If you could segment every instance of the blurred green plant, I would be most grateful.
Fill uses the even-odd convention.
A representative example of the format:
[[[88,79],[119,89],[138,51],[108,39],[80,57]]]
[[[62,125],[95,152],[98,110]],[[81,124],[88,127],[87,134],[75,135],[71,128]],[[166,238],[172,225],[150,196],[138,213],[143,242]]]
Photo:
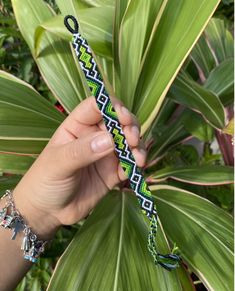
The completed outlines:
[[[216,16],[223,18],[225,21],[229,21],[229,22],[233,23],[234,19],[234,0],[222,0],[217,9],[215,15]]]
[[[70,37],[63,26],[63,15],[72,14],[79,18],[82,30],[94,50],[110,92],[120,98],[138,118],[142,125],[142,135],[148,149],[148,160],[143,173],[151,186],[161,220],[157,238],[161,252],[169,252],[169,243],[179,246],[183,260],[182,266],[175,272],[170,273],[154,266],[146,250],[147,225],[139,210],[137,202],[123,184],[119,191],[111,191],[97,206],[76,234],[79,225],[59,231],[53,244],[37,266],[30,271],[16,290],[44,290],[49,283],[48,290],[133,290],[194,290],[200,281],[208,290],[231,290],[233,283],[233,233],[232,218],[229,212],[233,211],[232,185],[233,181],[233,161],[231,140],[233,91],[233,39],[231,33],[233,24],[230,10],[232,1],[222,1],[214,14],[218,17],[210,19],[220,1],[158,0],[145,1],[135,0],[87,0],[51,1],[33,0],[12,0],[14,15],[9,1],[0,1],[0,57],[1,61],[0,84],[0,193],[9,188],[13,188],[40,153],[57,127],[77,104],[89,95],[77,62],[72,53],[69,43]],[[63,253],[55,271],[54,266],[58,258]]]
[[[49,99],[54,105],[57,101],[46,85],[46,84],[40,75],[39,71],[28,46],[21,34],[19,32],[13,12],[12,5],[10,0],[1,0],[0,3],[0,69],[15,75],[17,77],[29,83],[36,88],[37,91],[41,93],[44,97]],[[56,11],[56,6],[54,1],[46,1],[51,4]]]

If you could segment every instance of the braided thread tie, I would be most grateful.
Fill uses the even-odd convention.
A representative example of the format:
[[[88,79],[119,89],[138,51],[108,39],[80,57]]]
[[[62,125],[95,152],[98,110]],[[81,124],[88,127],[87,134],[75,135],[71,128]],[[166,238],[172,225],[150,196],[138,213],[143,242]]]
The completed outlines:
[[[164,255],[157,252],[156,245],[157,224],[157,221],[155,216],[153,214],[152,217],[150,219],[150,230],[148,236],[148,249],[152,256],[153,256],[155,265],[159,264],[160,265],[169,271],[170,271],[178,267],[181,259],[178,255],[174,253],[174,251],[173,249],[173,253]]]
[[[85,38],[82,37],[79,33],[79,24],[74,16],[69,15],[64,18],[64,23],[66,27],[73,35],[72,44],[80,65],[92,94],[95,97],[97,105],[103,117],[106,128],[113,138],[115,146],[115,152],[119,159],[120,163],[130,182],[131,187],[135,193],[143,213],[150,219],[150,230],[148,236],[148,249],[154,259],[154,263],[160,265],[168,270],[174,269],[179,265],[180,257],[174,253],[165,255],[159,254],[156,247],[157,219],[157,213],[151,193],[140,170],[136,164],[134,157],[124,135],[121,124],[118,119],[117,114],[112,104],[109,96],[105,88],[104,82],[90,48]]]

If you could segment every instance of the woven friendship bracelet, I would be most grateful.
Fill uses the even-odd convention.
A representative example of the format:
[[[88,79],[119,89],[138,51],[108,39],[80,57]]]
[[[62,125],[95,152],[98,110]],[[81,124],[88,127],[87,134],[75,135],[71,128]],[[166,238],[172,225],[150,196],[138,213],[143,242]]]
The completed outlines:
[[[180,259],[178,255],[172,254],[163,255],[158,253],[156,246],[156,240],[155,240],[157,229],[157,212],[149,189],[140,170],[137,165],[130,149],[128,145],[121,126],[118,120],[117,114],[112,104],[108,94],[105,88],[103,80],[97,65],[94,59],[90,48],[86,40],[80,35],[78,22],[75,17],[69,15],[64,18],[64,23],[67,28],[73,35],[72,43],[80,65],[85,75],[89,87],[93,96],[95,96],[97,104],[101,113],[108,132],[112,135],[115,145],[115,151],[122,167],[129,180],[131,187],[134,191],[138,200],[143,213],[149,218],[150,224],[150,230],[148,236],[148,249],[153,257],[155,265],[159,264],[168,270],[171,270],[177,267]],[[69,20],[73,23],[73,27],[69,24]]]

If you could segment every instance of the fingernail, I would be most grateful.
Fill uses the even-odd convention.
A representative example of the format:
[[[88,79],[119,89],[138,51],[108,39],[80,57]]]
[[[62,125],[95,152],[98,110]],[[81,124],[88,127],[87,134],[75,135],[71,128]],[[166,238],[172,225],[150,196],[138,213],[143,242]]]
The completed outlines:
[[[140,135],[139,128],[138,127],[134,125],[133,127],[132,125],[132,131],[135,137],[139,139],[139,133]]]
[[[93,152],[98,153],[103,152],[113,147],[113,143],[110,135],[106,133],[99,135],[94,138],[91,143],[91,148]]]
[[[122,106],[118,103],[119,104],[115,104],[114,107],[115,111],[119,111],[120,112]]]
[[[121,109],[122,113],[126,115],[129,115],[130,113],[130,112],[126,107],[122,106]]]
[[[146,154],[146,150],[142,149],[140,149],[140,153],[145,156]]]

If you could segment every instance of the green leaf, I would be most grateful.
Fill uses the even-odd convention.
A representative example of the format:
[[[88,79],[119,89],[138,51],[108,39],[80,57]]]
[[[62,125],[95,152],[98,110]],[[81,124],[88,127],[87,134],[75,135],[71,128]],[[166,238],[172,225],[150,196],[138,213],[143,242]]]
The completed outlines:
[[[64,17],[66,15],[74,15],[77,19],[78,17],[78,12],[81,8],[83,9],[84,7],[89,8],[90,6],[91,5],[87,5],[86,2],[78,0],[70,0],[66,1],[62,0],[57,0],[55,1],[62,15],[63,13]]]
[[[29,154],[37,154],[42,150],[56,129],[64,119],[64,115],[57,110],[54,106],[34,90],[31,86],[17,78],[0,70],[0,85],[1,89],[0,96],[0,151]]]
[[[114,92],[113,91],[113,87],[111,84],[115,83],[114,68],[113,60],[108,59],[103,57],[98,57],[97,55],[97,64],[98,64],[102,74],[106,87],[107,90],[111,96],[115,96]]]
[[[35,278],[33,282],[32,281],[32,285],[30,289],[32,290],[30,291],[36,291],[40,290],[41,285],[39,280],[37,279],[39,278]]]
[[[106,196],[98,205],[74,238],[65,252],[60,259],[55,270],[48,288],[49,291],[56,290],[81,290],[85,291],[92,290],[134,290],[138,291],[149,290],[182,290],[177,276],[177,272],[169,272],[160,267],[155,266],[147,249],[147,224],[138,206],[136,197],[127,193],[121,193],[114,191]],[[166,240],[160,226],[158,229],[158,241],[159,249],[164,252],[169,252]]]
[[[167,1],[158,1],[154,0],[146,1],[135,0],[129,2],[122,20],[119,31],[119,60],[121,89],[118,93],[121,99],[125,101],[125,105],[132,109],[133,107],[134,97],[135,91],[141,70],[141,62],[151,35],[156,19],[159,19],[161,14],[165,7]]]
[[[200,166],[196,166],[180,167],[176,168],[172,167],[167,167],[155,172],[151,177],[151,181],[154,182],[161,180],[169,179],[170,178],[179,181],[192,184],[205,185],[216,185],[229,184],[233,183],[233,167],[222,166],[202,165]]]
[[[70,0],[66,1],[62,0],[56,0],[56,4],[57,4],[61,12],[65,15],[71,14],[75,16],[75,15],[78,16],[77,13],[79,11],[82,9],[85,9],[95,7],[103,7],[101,8],[110,7],[114,7],[115,3],[115,1],[113,0]]]
[[[154,142],[150,149],[148,153],[148,160],[150,161],[153,159],[158,158],[162,155],[165,155],[169,149],[170,149],[177,144],[183,141],[191,136],[191,135],[185,128],[184,124],[190,119],[189,116],[188,112],[183,112],[175,119],[170,121],[165,124],[161,124],[161,122],[154,127],[153,126],[152,137],[154,140]]]
[[[113,0],[82,0],[82,2],[83,2],[90,5],[90,6],[101,7],[107,6],[112,7],[114,6],[115,1]]]
[[[185,271],[184,268],[179,268],[177,271],[181,284],[182,288],[182,290],[187,291],[196,291],[195,286],[194,286],[192,278],[191,278],[189,273],[187,269],[185,267]]]
[[[114,86],[116,91],[118,92],[120,89],[120,71],[119,52],[119,34],[120,28],[122,21],[123,17],[128,6],[129,0],[116,0],[115,5],[115,16],[114,23],[113,42],[113,47],[114,63],[115,67],[116,75],[115,74],[116,80]],[[118,97],[121,98],[121,97],[122,96]]]
[[[38,57],[40,44],[43,37],[43,34],[47,31],[54,34],[59,37],[67,41],[68,42],[72,40],[71,34],[66,28],[64,25],[63,20],[64,22],[64,17],[60,15],[57,15],[44,22],[37,27],[35,31],[34,38],[34,45],[35,55]]]
[[[152,135],[153,132],[156,132],[155,128],[161,126],[170,122],[170,120],[177,108],[177,104],[172,100],[168,98],[167,97],[164,101],[158,114],[154,120],[154,121],[145,133],[144,136],[144,140],[148,140],[148,138],[153,138]]]
[[[54,132],[56,128],[59,124],[55,122],[46,116],[33,112],[28,108],[21,108],[13,103],[8,104],[1,100],[0,103],[1,104],[0,111],[0,126],[1,138],[5,139],[9,138],[14,139],[26,139],[31,140],[29,139],[47,140],[51,137]]]
[[[92,8],[79,10],[78,14],[78,18],[80,22],[82,31],[84,35],[88,40],[89,44],[96,53],[107,58],[112,59],[112,41],[113,19],[114,9],[111,7],[102,7],[100,8]]]
[[[195,46],[192,51],[190,55],[198,70],[201,81],[204,83],[212,70],[222,62],[233,57],[233,39],[230,31],[226,28],[224,20],[218,19],[213,17],[208,24],[204,32]]]
[[[78,14],[78,18],[81,29],[89,44],[96,54],[103,56],[107,58],[112,58],[112,25],[113,9],[108,7],[103,8],[92,8],[79,10]],[[42,24],[36,29],[35,34],[35,51],[37,55],[42,40],[46,31],[54,34],[68,42],[71,40],[71,34],[64,25],[64,17],[60,15],[51,18]]]
[[[4,194],[7,189],[14,189],[16,185],[17,185],[20,180],[22,176],[16,175],[11,175],[7,176],[5,175],[1,177],[0,178],[0,197]]]
[[[174,82],[171,88],[169,96],[175,101],[190,108],[195,110],[202,114],[206,121],[213,127],[222,129],[225,125],[225,113],[224,108],[219,98],[214,94],[208,90],[207,90],[192,80],[180,74]]]
[[[0,153],[0,172],[11,174],[24,174],[32,164],[35,160],[35,158],[28,156],[19,155],[7,154]]]
[[[232,58],[234,54],[233,51],[234,51],[233,46],[233,37],[230,31],[226,28],[224,20],[217,18],[213,18],[208,24],[205,31],[205,36],[210,47],[216,59],[217,65],[228,58]]]
[[[212,141],[214,134],[214,129],[207,123],[205,121],[200,114],[197,113],[191,110],[188,110],[188,117],[183,120],[183,124],[186,130],[193,136],[197,138],[202,141],[209,142],[207,141]]]
[[[135,93],[134,104],[133,110],[137,115],[143,125],[143,133],[147,129],[154,119],[158,112],[161,105],[170,86],[184,61],[205,27],[219,2],[218,0],[207,1],[207,0],[200,1],[196,0],[190,1],[181,1],[179,6],[178,1],[171,0],[161,2],[163,9],[159,11],[142,61],[142,67]],[[144,17],[145,10],[143,10],[143,15],[137,21],[141,21]],[[122,46],[119,47],[121,52]],[[167,2],[166,7],[164,4]]]
[[[13,103],[18,106],[26,108],[27,107],[33,111],[35,111],[42,115],[47,116],[48,119],[54,120],[57,124],[61,123],[64,119],[64,115],[57,110],[53,105],[39,94],[31,85],[8,73],[0,70],[0,84],[1,90],[0,95],[1,100],[6,102]]]
[[[233,136],[234,132],[234,118],[232,118],[229,122],[226,127],[223,131],[223,132],[232,136]]]
[[[205,35],[204,31],[202,35],[195,45],[191,53],[190,54],[190,58],[192,59],[198,70],[201,81],[205,81],[212,69],[216,67],[216,61],[212,52],[208,45]]]
[[[0,137],[0,152],[10,153],[14,154],[35,155],[36,155],[40,154],[48,142],[50,138],[45,138],[44,140],[40,140],[40,138],[35,138],[33,141],[32,137],[30,138],[24,138],[20,136],[21,137],[6,137],[4,138]]]
[[[166,154],[168,150],[169,150],[177,144],[182,142],[190,136],[190,135],[185,129],[183,124],[181,123],[171,125],[158,128],[155,129],[159,131],[154,135],[155,142],[151,148],[148,154],[148,159],[150,162],[155,158],[161,157],[161,156]]]
[[[164,185],[152,186],[153,194],[157,201],[157,206],[158,212],[167,235],[171,241],[175,242],[181,251],[182,257],[205,285],[210,290],[232,290],[233,286],[233,218],[227,213],[207,200],[187,191],[173,187]]]
[[[27,280],[28,281],[26,277],[25,276],[15,290],[16,291],[23,291],[28,290],[26,288],[27,284]]]
[[[50,33],[45,32],[45,37],[42,39],[40,47],[40,55],[35,60],[44,79],[49,88],[55,96],[65,108],[68,113],[82,100],[86,97],[86,94],[79,76],[78,69],[74,61],[69,43]],[[31,0],[12,0],[12,3],[16,20],[21,32],[29,47],[34,57],[35,57],[34,44],[34,34],[37,27],[42,23],[52,18],[53,13],[43,0],[34,0],[33,5]]]
[[[218,96],[219,96],[222,103],[226,106],[232,103],[234,98],[234,60],[235,59],[231,58],[224,61],[218,66],[213,70],[210,72],[209,76],[204,85],[204,87],[210,90]]]

